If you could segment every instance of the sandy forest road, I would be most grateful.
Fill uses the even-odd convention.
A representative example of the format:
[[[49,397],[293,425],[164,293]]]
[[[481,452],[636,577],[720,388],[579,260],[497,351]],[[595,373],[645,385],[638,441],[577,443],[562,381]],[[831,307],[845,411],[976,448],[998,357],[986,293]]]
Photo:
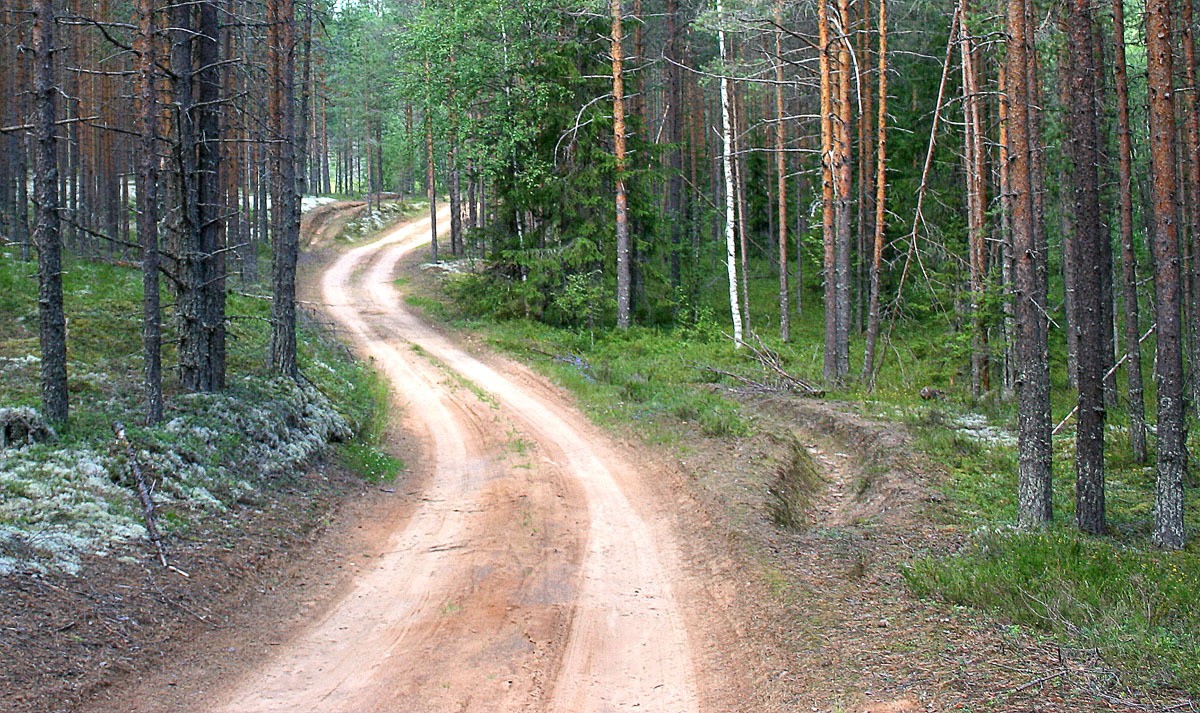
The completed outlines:
[[[651,711],[663,713],[701,710],[694,651],[676,590],[680,567],[673,537],[642,478],[646,472],[566,404],[556,391],[514,364],[470,356],[406,311],[392,285],[398,260],[428,240],[428,219],[405,223],[374,243],[346,252],[325,273],[322,286],[327,309],[392,382],[406,416],[405,429],[420,435],[420,506],[391,533],[343,597],[272,656],[201,707],[231,713],[323,711]]]

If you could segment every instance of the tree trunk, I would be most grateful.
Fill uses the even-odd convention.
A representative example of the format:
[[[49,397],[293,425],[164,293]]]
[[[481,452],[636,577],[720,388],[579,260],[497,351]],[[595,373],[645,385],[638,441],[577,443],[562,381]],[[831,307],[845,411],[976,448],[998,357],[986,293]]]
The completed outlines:
[[[728,77],[728,56],[724,26],[723,0],[717,0],[716,4],[719,50],[722,63],[720,84],[722,120],[722,135],[723,145],[722,160],[724,176],[726,262],[734,346],[740,350],[742,343],[742,318],[740,312],[735,234],[735,227],[733,157],[733,131],[730,102],[730,83]]]
[[[429,206],[431,229],[431,261],[435,263],[439,261],[438,254],[437,219],[435,173],[435,163],[432,119],[429,115],[427,105],[424,119],[425,125],[426,171],[426,190]]]
[[[836,232],[835,243],[836,359],[836,380],[840,382],[849,371],[849,339],[851,316],[851,244],[853,237],[852,215],[853,157],[851,136],[852,112],[851,98],[853,70],[849,40],[846,34],[850,26],[849,0],[838,0],[839,28],[837,72],[838,77],[833,167],[835,174],[834,183]]]
[[[272,314],[272,331],[270,343],[270,367],[276,374],[298,379],[296,321],[296,270],[299,248],[300,212],[297,171],[295,109],[295,8],[292,0],[267,0],[269,36],[268,51],[272,53],[277,71],[276,81],[272,83],[273,109],[278,112],[274,122],[275,136],[275,170],[273,184],[273,204],[279,215],[279,230],[274,243]]]
[[[1066,19],[1069,58],[1067,74],[1070,112],[1069,146],[1072,165],[1075,229],[1073,254],[1066,256],[1075,263],[1076,297],[1075,311],[1078,333],[1078,363],[1077,380],[1079,395],[1076,441],[1076,520],[1080,529],[1091,534],[1101,534],[1106,530],[1104,479],[1104,427],[1106,418],[1104,384],[1109,361],[1109,325],[1105,324],[1103,275],[1112,268],[1104,262],[1104,243],[1111,239],[1101,222],[1099,172],[1100,152],[1096,76],[1098,71],[1092,39],[1093,22],[1089,0],[1070,0]]]
[[[774,33],[775,55],[775,123],[774,127],[777,213],[776,226],[778,233],[777,241],[779,276],[779,292],[778,296],[780,327],[780,339],[785,343],[790,341],[790,312],[788,278],[788,247],[786,165],[783,84],[784,79],[782,46],[783,26],[783,0],[775,0],[773,14],[776,29]]]
[[[55,80],[53,53],[56,18],[53,0],[37,0],[34,6],[33,35],[35,64],[34,85],[36,114],[34,136],[37,146],[36,172],[35,177],[37,202],[34,240],[38,253],[38,294],[39,338],[41,353],[41,393],[44,416],[53,423],[64,424],[68,416],[66,331],[63,296],[60,220],[59,215],[58,154],[56,133],[58,87]]]
[[[1176,215],[1177,197],[1174,99],[1172,93],[1172,20],[1169,0],[1146,0],[1146,24],[1151,164],[1151,245],[1155,274],[1155,306],[1157,335],[1158,450],[1153,541],[1161,547],[1176,550],[1185,544],[1183,501],[1183,487],[1187,464],[1182,347],[1180,259]]]
[[[879,10],[878,25],[879,37],[878,60],[878,103],[876,164],[875,229],[872,243],[873,251],[870,273],[870,299],[868,312],[863,372],[863,379],[873,386],[875,357],[880,324],[880,277],[886,218],[887,92],[887,0],[878,0]]]
[[[1197,96],[1197,73],[1192,1],[1186,0],[1179,3],[1181,18],[1180,27],[1184,80],[1187,90],[1179,92],[1182,104],[1180,111],[1184,121],[1183,175],[1186,197],[1184,201],[1187,231],[1185,239],[1190,248],[1190,272],[1185,279],[1185,284],[1190,283],[1189,307],[1184,313],[1190,318],[1187,333],[1190,340],[1189,360],[1191,367],[1188,377],[1188,393],[1194,408],[1200,403],[1200,100]]]
[[[181,382],[186,390],[204,392],[217,391],[224,387],[225,342],[223,253],[221,249],[223,226],[219,176],[220,137],[219,128],[220,72],[217,6],[210,0],[191,5],[182,4],[172,7],[172,69],[178,125],[178,174],[181,222],[179,251],[180,271],[179,309],[181,317],[179,354]]]
[[[155,89],[157,56],[156,20],[153,0],[139,0],[138,14],[139,32],[135,48],[140,56],[139,119],[141,123],[139,177],[137,192],[138,213],[137,232],[142,251],[143,289],[143,337],[144,381],[147,423],[152,425],[161,421],[163,413],[161,346],[162,340],[159,274],[158,231],[158,147],[157,138],[159,111]]]
[[[974,45],[967,22],[967,9],[964,1],[964,8],[959,14],[960,36],[962,60],[964,127],[964,160],[966,171],[966,185],[969,263],[970,267],[972,328],[971,382],[973,395],[980,396],[990,388],[987,328],[987,321],[982,309],[986,286],[986,254],[985,243],[986,199],[984,185],[984,160],[981,113]]]
[[[749,284],[750,279],[748,259],[749,247],[749,221],[746,195],[745,154],[741,138],[744,134],[744,112],[743,103],[740,99],[736,82],[731,81],[729,85],[733,125],[732,129],[734,178],[741,281],[740,288],[743,331],[748,333],[751,328]]]
[[[817,0],[818,41],[820,86],[821,160],[822,190],[822,231],[824,252],[823,263],[824,298],[824,346],[823,377],[826,385],[833,386],[840,382],[838,351],[838,296],[836,276],[837,258],[835,230],[834,145],[833,84],[828,8],[828,0]]]
[[[1125,48],[1125,25],[1123,13],[1123,0],[1113,0],[1112,7],[1114,27],[1114,79],[1117,102],[1119,221],[1121,250],[1124,318],[1124,342],[1126,365],[1128,410],[1130,422],[1130,443],[1134,461],[1145,464],[1147,458],[1146,430],[1140,340],[1137,262],[1134,238],[1132,183],[1132,145],[1130,129],[1129,102]]]
[[[1051,520],[1051,445],[1046,303],[1047,299],[1046,250],[1043,232],[1038,228],[1034,192],[1035,156],[1037,139],[1031,114],[1034,53],[1025,0],[1009,0],[1007,69],[1009,117],[1008,144],[1014,263],[1014,313],[1016,336],[1014,352],[1018,406],[1018,524],[1025,528],[1038,526]]]
[[[625,176],[626,164],[626,138],[623,58],[622,5],[621,0],[610,0],[611,22],[611,42],[615,176],[616,252],[617,276],[617,327],[626,330],[630,325],[631,291],[630,244]]]

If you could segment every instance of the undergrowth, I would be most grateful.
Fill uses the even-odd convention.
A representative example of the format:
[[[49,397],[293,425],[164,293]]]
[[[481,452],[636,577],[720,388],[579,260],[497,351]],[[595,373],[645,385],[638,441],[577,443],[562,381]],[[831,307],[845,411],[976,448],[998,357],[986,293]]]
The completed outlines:
[[[64,272],[64,295],[68,326],[68,385],[72,414],[52,442],[0,450],[0,572],[60,570],[77,572],[86,556],[128,556],[146,535],[126,454],[113,446],[113,422],[124,423],[138,463],[151,479],[161,527],[170,536],[185,536],[197,522],[269,496],[270,491],[296,481],[330,441],[338,442],[342,461],[368,480],[392,478],[404,465],[376,450],[388,410],[384,381],[306,319],[301,322],[300,356],[302,382],[270,377],[266,370],[270,302],[251,296],[254,286],[228,293],[228,388],[220,394],[181,393],[172,366],[175,360],[173,327],[168,319],[164,343],[166,413],[162,424],[144,427],[141,379],[141,275],[134,269],[70,258]],[[0,406],[40,406],[35,266],[11,252],[0,252]]]

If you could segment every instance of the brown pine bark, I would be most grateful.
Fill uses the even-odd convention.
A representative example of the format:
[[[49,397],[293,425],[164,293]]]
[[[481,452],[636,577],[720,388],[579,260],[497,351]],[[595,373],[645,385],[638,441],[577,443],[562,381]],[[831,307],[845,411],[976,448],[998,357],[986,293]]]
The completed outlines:
[[[824,254],[823,263],[824,297],[824,344],[823,377],[826,384],[832,386],[840,381],[838,358],[838,296],[836,276],[837,262],[835,226],[834,149],[833,82],[828,0],[817,0],[817,7],[820,95],[821,170],[822,180],[822,230]]]
[[[624,86],[622,0],[610,0],[611,24],[611,44],[615,177],[616,249],[617,279],[617,327],[626,330],[630,325],[631,292],[630,245],[625,175],[626,167],[626,138]]]
[[[1176,215],[1178,192],[1176,176],[1175,116],[1172,69],[1172,22],[1170,0],[1146,0],[1146,41],[1149,103],[1151,167],[1151,220],[1150,242],[1155,274],[1155,303],[1157,347],[1158,450],[1153,541],[1162,548],[1179,549],[1186,543],[1183,518],[1183,486],[1187,468],[1181,316],[1182,288]]]
[[[833,155],[835,210],[835,296],[836,380],[840,382],[849,373],[849,339],[852,307],[851,300],[851,246],[853,238],[853,197],[852,107],[851,98],[854,68],[851,61],[850,40],[847,34],[850,24],[850,0],[838,0],[839,31],[837,61],[837,92]]]
[[[1009,193],[1011,197],[1011,222],[1014,259],[1013,284],[1015,335],[1014,360],[1018,408],[1018,524],[1023,527],[1034,527],[1051,520],[1051,443],[1046,303],[1047,299],[1046,248],[1043,231],[1039,229],[1034,190],[1037,135],[1031,115],[1035,76],[1031,70],[1036,59],[1025,0],[1009,0],[1007,7],[1008,37],[1007,49]]]
[[[665,204],[671,243],[670,266],[670,277],[672,289],[679,290],[683,285],[683,237],[689,223],[684,213],[684,198],[683,175],[684,170],[682,117],[684,113],[683,98],[684,94],[678,65],[681,61],[678,21],[678,0],[666,0],[666,44],[663,51],[666,62],[663,66],[665,90],[665,100],[663,142],[667,147],[667,180]]]
[[[985,295],[987,267],[985,241],[986,219],[986,194],[984,176],[983,124],[976,63],[976,53],[967,18],[968,8],[965,1],[959,18],[964,120],[964,151],[969,260],[971,289],[971,310],[973,315],[971,368],[972,390],[977,397],[990,389],[987,322],[982,312],[982,301]]]
[[[876,163],[875,208],[874,234],[872,244],[873,251],[870,272],[870,289],[863,371],[863,380],[873,386],[874,381],[876,349],[880,325],[880,278],[885,230],[886,207],[887,119],[888,64],[887,57],[887,0],[878,0],[878,27],[879,36],[878,57],[878,102]]]
[[[1184,314],[1188,317],[1187,335],[1189,339],[1191,372],[1188,376],[1188,394],[1194,406],[1200,403],[1200,300],[1200,112],[1200,100],[1197,96],[1197,75],[1195,37],[1192,2],[1188,0],[1179,2],[1182,55],[1184,91],[1178,93],[1181,103],[1180,113],[1183,119],[1183,132],[1182,173],[1186,196],[1184,200],[1187,242],[1190,254],[1189,273],[1184,280],[1191,285]]]

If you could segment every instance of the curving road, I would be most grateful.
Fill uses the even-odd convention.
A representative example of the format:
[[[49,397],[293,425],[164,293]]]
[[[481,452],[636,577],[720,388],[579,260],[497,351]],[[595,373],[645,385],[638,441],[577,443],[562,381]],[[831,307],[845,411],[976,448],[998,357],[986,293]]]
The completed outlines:
[[[519,366],[499,359],[472,356],[409,312],[393,287],[398,260],[429,241],[429,220],[406,222],[374,243],[346,252],[324,273],[321,289],[329,312],[390,381],[405,416],[405,429],[421,441],[418,505],[370,554],[347,593],[266,659],[202,705],[204,710],[226,713],[420,711],[684,712],[700,710],[693,653],[676,594],[680,566],[670,530],[653,508],[638,465],[572,409],[557,391]]]

